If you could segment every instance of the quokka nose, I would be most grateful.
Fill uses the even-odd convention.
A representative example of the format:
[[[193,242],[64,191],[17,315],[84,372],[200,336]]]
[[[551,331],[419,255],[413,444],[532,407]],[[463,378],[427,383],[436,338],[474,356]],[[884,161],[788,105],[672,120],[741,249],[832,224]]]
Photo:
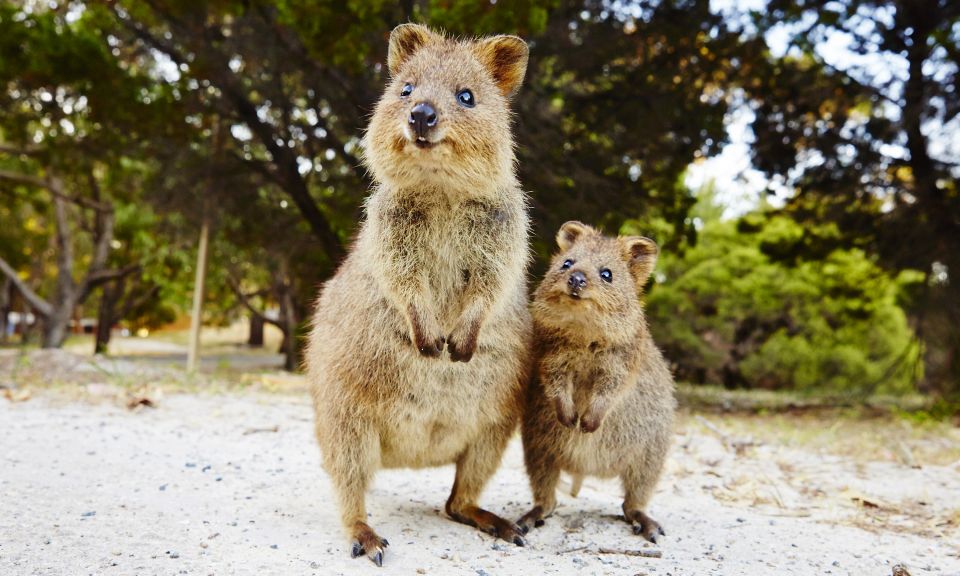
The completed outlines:
[[[578,292],[587,285],[587,278],[581,271],[576,271],[571,273],[568,279],[568,285],[571,290],[575,292]]]
[[[411,110],[408,121],[415,134],[418,139],[425,139],[427,132],[437,125],[438,119],[434,108],[431,103],[424,101],[416,104]]]

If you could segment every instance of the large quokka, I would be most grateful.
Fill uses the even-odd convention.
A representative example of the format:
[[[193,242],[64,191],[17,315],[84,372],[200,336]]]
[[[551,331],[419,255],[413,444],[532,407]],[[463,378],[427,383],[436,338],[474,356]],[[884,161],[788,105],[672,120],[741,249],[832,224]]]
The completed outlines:
[[[570,472],[578,480],[584,475],[621,478],[625,493],[623,513],[635,532],[654,542],[664,530],[644,512],[661,472],[670,443],[675,407],[673,379],[666,364],[649,333],[638,295],[653,270],[659,250],[652,240],[641,237],[606,238],[590,226],[575,221],[564,224],[556,237],[560,250],[535,294],[532,307],[537,354],[537,373],[529,389],[521,428],[526,465],[534,497],[534,507],[518,522],[524,531],[541,524],[556,509],[556,489],[561,470]]]
[[[451,518],[523,546],[519,526],[477,506],[480,493],[499,465],[503,451],[519,420],[531,363],[531,322],[527,305],[528,220],[526,202],[515,175],[508,100],[522,82],[528,58],[528,47],[519,37],[499,36],[472,41],[451,40],[417,24],[398,26],[390,35],[388,64],[391,80],[374,111],[364,142],[365,161],[377,183],[365,206],[365,220],[346,260],[320,293],[305,360],[316,413],[316,433],[325,466],[337,493],[343,525],[352,540],[354,556],[365,554],[381,566],[386,542],[368,524],[364,494],[378,468],[427,467],[456,463],[456,478],[445,508]]]

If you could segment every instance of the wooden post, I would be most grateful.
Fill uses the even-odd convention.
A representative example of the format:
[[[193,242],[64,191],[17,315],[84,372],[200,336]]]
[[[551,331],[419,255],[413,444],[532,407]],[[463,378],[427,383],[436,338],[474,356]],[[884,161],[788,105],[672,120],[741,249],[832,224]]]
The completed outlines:
[[[187,372],[196,372],[199,358],[200,334],[202,323],[202,309],[208,249],[209,223],[206,217],[202,223],[198,249],[196,271],[194,287],[187,365]]]
[[[198,369],[199,359],[200,334],[202,325],[202,309],[205,279],[208,257],[208,247],[210,223],[210,202],[217,184],[217,168],[220,162],[223,150],[224,136],[223,132],[225,125],[219,117],[214,117],[211,133],[212,139],[213,156],[208,168],[207,181],[207,188],[201,199],[201,208],[203,216],[197,258],[197,266],[194,287],[190,334],[187,363],[187,372],[194,372]]]

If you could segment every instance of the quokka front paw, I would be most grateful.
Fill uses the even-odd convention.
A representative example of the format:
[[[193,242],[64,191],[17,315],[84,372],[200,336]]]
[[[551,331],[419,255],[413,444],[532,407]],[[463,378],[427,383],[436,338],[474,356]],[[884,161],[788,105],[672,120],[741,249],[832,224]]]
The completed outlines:
[[[476,350],[480,325],[480,321],[474,321],[470,322],[461,322],[446,339],[451,360],[455,362],[469,362],[472,358]]]
[[[445,341],[444,337],[430,338],[425,337],[422,335],[414,335],[414,343],[419,353],[424,356],[435,358],[441,355],[444,347]]]
[[[432,330],[428,329],[423,315],[415,308],[411,305],[408,310],[411,327],[411,339],[420,354],[427,357],[439,357],[442,353],[444,347],[445,341],[442,335],[437,337],[438,330]]]
[[[603,405],[596,403],[591,403],[591,404],[586,411],[580,418],[580,426],[582,431],[588,433],[595,432],[601,425],[607,411]]]
[[[572,398],[568,395],[562,395],[555,398],[555,405],[558,419],[561,424],[569,428],[573,428],[577,425],[578,416]]]

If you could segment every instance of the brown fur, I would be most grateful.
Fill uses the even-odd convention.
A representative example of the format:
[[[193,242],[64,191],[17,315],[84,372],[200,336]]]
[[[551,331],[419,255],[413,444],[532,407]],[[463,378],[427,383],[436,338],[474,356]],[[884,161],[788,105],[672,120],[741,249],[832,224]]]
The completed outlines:
[[[456,480],[445,510],[453,518],[522,545],[518,526],[478,507],[477,500],[495,470],[520,417],[524,386],[529,378],[531,322],[526,303],[525,271],[528,260],[528,221],[525,198],[515,177],[508,97],[522,80],[527,48],[520,38],[502,36],[475,41],[454,41],[410,23],[393,30],[388,65],[393,78],[377,106],[364,140],[365,160],[376,181],[357,240],[337,273],[321,290],[305,359],[316,412],[316,432],[324,463],[338,495],[343,524],[354,542],[354,554],[367,554],[379,565],[385,543],[368,525],[364,494],[374,473],[382,467],[426,467],[457,463]],[[431,101],[439,119],[426,150],[414,144],[407,119],[414,104]],[[455,94],[464,87],[473,91],[477,107],[470,109],[458,105]],[[406,82],[416,87],[409,97],[399,95]]]
[[[522,426],[525,459],[535,501],[534,508],[518,522],[523,530],[539,525],[556,507],[555,493],[561,469],[574,475],[576,486],[582,476],[621,477],[625,492],[623,511],[635,532],[653,541],[663,533],[658,524],[646,515],[645,509],[661,472],[670,442],[675,406],[672,375],[649,333],[638,295],[656,264],[657,248],[651,239],[639,237],[608,238],[580,222],[567,222],[556,236],[560,250],[535,294],[532,306],[537,353],[537,375],[529,388]],[[575,299],[569,279],[581,273],[586,284]],[[612,272],[612,282],[605,282],[599,275],[604,268]],[[573,263],[564,270],[565,261]]]

